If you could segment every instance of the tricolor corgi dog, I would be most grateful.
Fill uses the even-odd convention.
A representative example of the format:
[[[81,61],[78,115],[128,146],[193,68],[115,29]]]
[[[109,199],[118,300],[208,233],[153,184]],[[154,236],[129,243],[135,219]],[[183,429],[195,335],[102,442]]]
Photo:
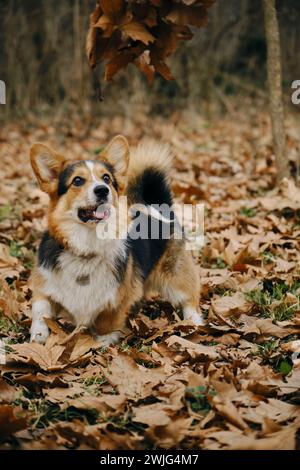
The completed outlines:
[[[109,237],[99,237],[99,227],[108,227],[112,222],[112,213],[117,210],[121,196],[126,196],[131,204],[142,204],[148,208],[155,204],[172,206],[172,196],[169,183],[171,160],[169,148],[156,142],[146,141],[130,151],[127,140],[122,136],[116,136],[99,155],[97,159],[72,161],[41,143],[35,143],[30,150],[31,163],[40,188],[51,196],[48,219],[48,229],[44,234],[39,247],[37,263],[31,277],[31,286],[33,291],[31,337],[32,342],[45,343],[49,335],[46,319],[53,318],[62,310],[69,314],[75,326],[88,329],[105,346],[119,341],[126,323],[127,316],[134,304],[155,291],[175,306],[182,306],[183,319],[189,319],[199,326],[203,321],[199,308],[199,282],[197,269],[190,251],[185,249],[185,239],[173,236],[165,237],[131,237],[129,228],[123,236]],[[152,218],[151,212],[146,218]]]

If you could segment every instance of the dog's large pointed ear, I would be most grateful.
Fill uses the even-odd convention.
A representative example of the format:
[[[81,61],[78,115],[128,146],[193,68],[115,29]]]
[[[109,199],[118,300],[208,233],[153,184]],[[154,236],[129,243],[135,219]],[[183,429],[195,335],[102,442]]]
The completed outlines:
[[[112,139],[106,147],[100,154],[100,158],[104,158],[112,167],[114,171],[116,178],[123,178],[126,174],[129,162],[129,147],[127,139],[123,135],[118,135]]]
[[[64,161],[63,157],[47,146],[41,143],[36,143],[31,146],[30,152],[30,158],[32,167],[38,181],[38,183],[41,189],[49,194],[53,193],[57,187],[58,177]]]

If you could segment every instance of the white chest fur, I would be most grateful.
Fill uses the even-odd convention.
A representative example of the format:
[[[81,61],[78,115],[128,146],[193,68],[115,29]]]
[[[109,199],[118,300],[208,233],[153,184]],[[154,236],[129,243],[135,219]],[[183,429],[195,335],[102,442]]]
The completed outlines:
[[[107,254],[98,255],[90,259],[75,256],[69,252],[63,252],[59,258],[59,269],[52,270],[41,267],[39,269],[45,281],[44,293],[64,307],[72,316],[77,325],[82,325],[89,326],[100,312],[105,309],[116,307],[116,298],[119,285],[115,275],[114,264],[115,256]],[[79,279],[86,279],[82,284]]]

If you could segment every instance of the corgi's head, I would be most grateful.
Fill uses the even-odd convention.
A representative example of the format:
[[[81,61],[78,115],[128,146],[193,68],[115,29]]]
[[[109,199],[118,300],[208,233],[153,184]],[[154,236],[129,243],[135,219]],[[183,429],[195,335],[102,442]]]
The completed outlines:
[[[35,143],[31,148],[30,156],[32,167],[37,178],[40,188],[50,196],[50,204],[49,223],[50,227],[60,240],[66,241],[71,232],[77,229],[82,230],[83,226],[86,230],[92,230],[96,224],[107,221],[110,216],[110,210],[112,206],[116,207],[118,203],[118,197],[124,192],[127,180],[126,176],[129,160],[129,148],[127,140],[122,136],[115,136],[96,160],[80,160],[74,161],[68,160],[60,154],[41,143]]]

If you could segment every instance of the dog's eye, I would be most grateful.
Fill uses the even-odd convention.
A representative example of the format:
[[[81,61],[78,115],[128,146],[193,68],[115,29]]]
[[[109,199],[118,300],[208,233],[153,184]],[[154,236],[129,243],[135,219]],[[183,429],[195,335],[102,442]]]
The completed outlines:
[[[73,185],[78,187],[79,186],[83,185],[85,182],[84,178],[78,176],[76,177],[72,180],[72,183]]]
[[[108,174],[104,174],[103,177],[103,181],[107,184],[111,183],[110,182],[110,176]]]

